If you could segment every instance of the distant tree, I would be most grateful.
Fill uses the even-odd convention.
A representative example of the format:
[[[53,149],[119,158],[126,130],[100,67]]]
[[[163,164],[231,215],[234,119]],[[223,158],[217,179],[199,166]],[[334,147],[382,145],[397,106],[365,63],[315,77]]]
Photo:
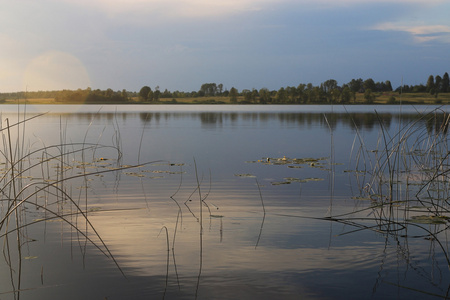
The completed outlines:
[[[374,94],[373,94],[371,89],[366,89],[364,94],[364,98],[366,103],[369,104],[373,103],[375,98]]]
[[[121,97],[125,100],[128,101],[128,97],[129,99],[128,94],[126,90],[127,89],[123,89],[121,93]]]
[[[422,84],[418,85],[416,85],[411,88],[408,87],[410,86],[405,86],[409,89],[403,89],[404,92],[406,92],[421,93],[426,92],[426,86]]]
[[[111,98],[113,96],[114,92],[111,88],[108,88],[105,92],[106,99],[107,98]]]
[[[229,92],[230,102],[233,103],[237,103],[238,91],[236,88],[232,87]]]
[[[447,93],[445,92],[450,92],[449,87],[449,74],[446,72],[443,77],[442,80],[442,87],[441,85],[442,92]]]
[[[218,91],[219,89],[219,94],[222,95],[223,89],[223,84],[221,83],[217,85]]]
[[[242,90],[242,95],[243,95],[246,102],[250,103],[252,99],[252,94],[250,90],[246,89]]]
[[[253,87],[251,95],[251,99],[253,102],[257,102],[256,101],[259,96],[259,95],[258,91],[254,88]]]
[[[370,79],[365,80],[363,84],[364,91],[365,90],[370,89],[371,91],[375,91],[377,89],[376,86],[376,85],[373,79],[369,78]]]
[[[149,92],[151,91],[151,88],[148,86],[144,86],[140,89],[139,94],[139,99],[142,101],[147,101]]]
[[[340,96],[341,102],[342,103],[349,103],[351,98],[351,93],[352,93],[349,87],[347,86],[345,87],[344,87],[342,91]]]
[[[297,87],[297,98],[296,103],[305,103],[307,101],[305,92],[306,86],[305,84],[299,84]]]
[[[309,90],[309,89],[307,90],[308,96],[308,102],[311,103],[318,103],[325,102],[326,99],[323,91],[320,87],[316,86]]]
[[[289,103],[295,103],[297,102],[298,92],[296,87],[287,86],[285,90],[286,90],[286,95],[287,97],[286,102]]]
[[[330,92],[338,87],[337,81],[333,79],[329,79],[323,83],[323,89],[325,93],[330,93]]]
[[[173,98],[173,96],[171,92],[167,89],[166,88],[162,94],[161,93],[161,98]]]
[[[278,103],[286,103],[288,98],[288,96],[285,88],[281,87],[278,91],[276,95],[276,99]]]
[[[148,101],[153,102],[154,100],[154,93],[151,89],[148,94],[147,99]]]
[[[352,79],[348,84],[349,87],[351,91],[356,93],[361,91],[363,87],[363,81],[360,77],[359,79]]]
[[[271,99],[269,90],[266,88],[261,88],[259,91],[260,103],[265,104],[271,102]]]
[[[331,103],[338,103],[340,99],[341,91],[341,89],[339,88],[334,88],[329,94],[329,99]]]
[[[200,91],[202,91],[203,92],[205,96],[212,96],[216,95],[217,91],[217,87],[216,83],[204,83],[206,84],[202,84]]]
[[[155,89],[154,93],[153,91],[153,101],[159,101],[161,94],[161,93],[158,86]]]
[[[432,75],[431,74],[428,78],[426,86],[426,92],[431,92],[429,91],[434,90],[435,86],[434,81],[434,76]]]
[[[441,92],[442,90],[442,78],[438,75],[436,76],[435,77],[435,89],[437,93]]]
[[[393,91],[392,85],[390,81],[388,79],[385,83],[386,91]]]

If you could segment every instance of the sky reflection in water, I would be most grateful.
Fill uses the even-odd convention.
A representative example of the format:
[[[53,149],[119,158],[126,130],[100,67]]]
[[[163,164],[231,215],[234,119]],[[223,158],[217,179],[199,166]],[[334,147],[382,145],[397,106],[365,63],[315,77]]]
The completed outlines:
[[[228,299],[232,298],[261,299],[359,299],[371,297],[377,299],[415,298],[423,294],[411,288],[445,296],[449,282],[448,269],[441,250],[423,239],[393,239],[369,230],[354,231],[356,227],[323,219],[328,217],[367,207],[371,202],[356,199],[367,180],[364,176],[345,171],[354,168],[356,125],[368,149],[375,149],[380,136],[379,123],[380,117],[388,130],[395,130],[400,120],[393,107],[376,117],[371,108],[347,112],[335,107],[285,107],[229,108],[224,111],[209,106],[162,108],[158,111],[133,107],[93,107],[76,108],[84,112],[57,111],[27,122],[25,144],[31,149],[53,144],[84,142],[121,146],[123,159],[116,162],[117,152],[111,148],[100,148],[86,154],[85,161],[97,161],[90,172],[120,165],[130,165],[162,160],[139,168],[90,176],[88,181],[79,178],[69,182],[71,195],[83,205],[87,196],[88,217],[129,280],[124,279],[112,260],[104,256],[81,236],[63,222],[41,223],[29,227],[28,236],[39,241],[29,244],[28,256],[36,258],[24,260],[22,289],[21,299],[57,299],[59,295],[67,299],[106,297],[110,299],[162,297],[169,299]],[[283,164],[283,158],[313,159],[313,163]],[[416,117],[412,108],[402,119],[403,123],[411,122]],[[43,213],[32,209],[27,213],[29,219],[41,217]],[[2,282],[12,281],[4,270],[0,276]],[[8,284],[2,284],[2,294],[11,291]],[[200,197],[204,197],[205,204],[200,217]],[[351,217],[368,218],[367,211]],[[63,107],[38,107],[42,109],[68,109]],[[433,125],[424,123],[430,133],[434,130]],[[83,229],[85,224],[81,218],[76,224]],[[27,112],[31,115],[38,109],[30,107]],[[13,299],[13,294],[3,294],[6,299]],[[203,235],[200,235],[200,219],[203,225]],[[90,229],[89,236],[99,243]],[[371,223],[358,218],[359,224]],[[167,249],[166,228],[168,233],[169,253]],[[12,109],[11,119],[18,117]],[[200,192],[195,189],[199,180]],[[81,171],[74,168],[72,175]],[[3,119],[9,115],[3,110]]]

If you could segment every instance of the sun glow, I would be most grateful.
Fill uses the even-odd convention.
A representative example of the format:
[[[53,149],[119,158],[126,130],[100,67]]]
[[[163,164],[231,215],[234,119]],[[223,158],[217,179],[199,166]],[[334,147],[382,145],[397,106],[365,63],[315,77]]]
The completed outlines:
[[[88,72],[81,61],[73,55],[64,52],[54,51],[49,51],[33,59],[28,65],[24,73],[23,80],[23,88],[30,90],[49,90],[72,89],[85,88],[90,86],[90,80]]]

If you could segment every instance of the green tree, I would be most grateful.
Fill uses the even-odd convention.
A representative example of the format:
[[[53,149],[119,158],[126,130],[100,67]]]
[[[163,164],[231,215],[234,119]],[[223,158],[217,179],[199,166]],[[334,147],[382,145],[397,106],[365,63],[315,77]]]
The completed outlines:
[[[341,90],[338,88],[334,88],[334,89],[330,91],[329,96],[330,94],[329,100],[330,98],[331,103],[338,103],[341,95]]]
[[[287,102],[290,103],[295,103],[297,102],[298,92],[297,88],[292,86],[287,86],[286,88],[287,98]]]
[[[251,97],[253,102],[257,102],[256,101],[259,96],[258,89],[257,91],[254,87],[252,90],[252,95]]]
[[[128,94],[126,90],[127,89],[123,89],[121,93],[121,97],[126,101],[128,101]]]
[[[365,80],[363,84],[364,91],[365,90],[370,89],[371,91],[375,91],[376,89],[376,85],[373,79],[369,78],[370,79]]]
[[[151,91],[151,88],[148,86],[144,86],[140,89],[139,94],[139,99],[142,101],[147,101],[149,92]]]
[[[306,85],[304,84],[299,84],[297,87],[297,98],[296,103],[306,103],[307,99],[305,91],[306,87]]]
[[[390,81],[388,79],[385,83],[386,89],[386,91],[393,91],[392,85]]]
[[[372,92],[372,90],[370,89],[366,89],[364,95],[365,102],[368,104],[372,104],[374,102],[375,96]]]
[[[323,83],[323,89],[325,93],[332,93],[330,92],[338,87],[337,81],[333,79],[329,79]]]
[[[203,83],[200,90],[206,96],[212,96],[216,95],[217,91],[217,87],[216,83]]]
[[[269,90],[266,88],[261,88],[259,91],[260,103],[265,104],[271,102],[271,99]]]
[[[449,75],[447,72],[443,75],[442,82],[442,92],[444,92],[445,93],[450,91],[449,88]]]
[[[230,102],[233,103],[237,103],[238,94],[238,90],[236,88],[232,87],[229,92]]]
[[[342,91],[340,96],[341,102],[342,103],[349,103],[351,98],[351,94],[352,92],[348,86],[346,86]]]
[[[246,89],[242,90],[242,95],[243,95],[246,102],[250,103],[252,99],[252,92],[250,90]]]
[[[436,76],[435,77],[435,89],[437,93],[442,91],[442,78],[438,75]]]
[[[173,98],[173,96],[171,92],[167,89],[166,88],[162,94],[161,93],[161,98]]]
[[[276,98],[278,103],[286,103],[288,98],[288,95],[285,88],[281,87],[278,91],[276,95]]]
[[[434,81],[434,76],[432,75],[431,74],[428,78],[426,86],[426,91],[428,92],[432,92],[430,91],[434,90],[435,86]]]
[[[151,102],[155,101],[154,100],[154,93],[151,89],[148,94],[147,100]]]
[[[348,84],[349,87],[352,92],[356,93],[360,91],[363,87],[363,81],[360,77],[359,79],[352,79]]]
[[[153,101],[159,101],[161,94],[160,89],[159,91],[159,87],[156,87],[154,92],[153,93]]]
[[[325,102],[326,98],[322,88],[319,87],[317,86],[313,87],[311,88],[313,89],[307,89],[308,98],[308,102],[311,103],[320,103]],[[309,87],[309,84],[308,85]]]

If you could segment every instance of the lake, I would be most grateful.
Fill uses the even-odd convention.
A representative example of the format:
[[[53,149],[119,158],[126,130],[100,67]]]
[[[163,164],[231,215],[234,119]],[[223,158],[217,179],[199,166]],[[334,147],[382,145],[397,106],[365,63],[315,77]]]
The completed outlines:
[[[366,299],[449,298],[450,283],[448,227],[449,176],[448,107],[407,106],[175,105],[78,106],[74,105],[1,105],[2,124],[2,194],[0,231],[4,253],[0,259],[0,299]]]

